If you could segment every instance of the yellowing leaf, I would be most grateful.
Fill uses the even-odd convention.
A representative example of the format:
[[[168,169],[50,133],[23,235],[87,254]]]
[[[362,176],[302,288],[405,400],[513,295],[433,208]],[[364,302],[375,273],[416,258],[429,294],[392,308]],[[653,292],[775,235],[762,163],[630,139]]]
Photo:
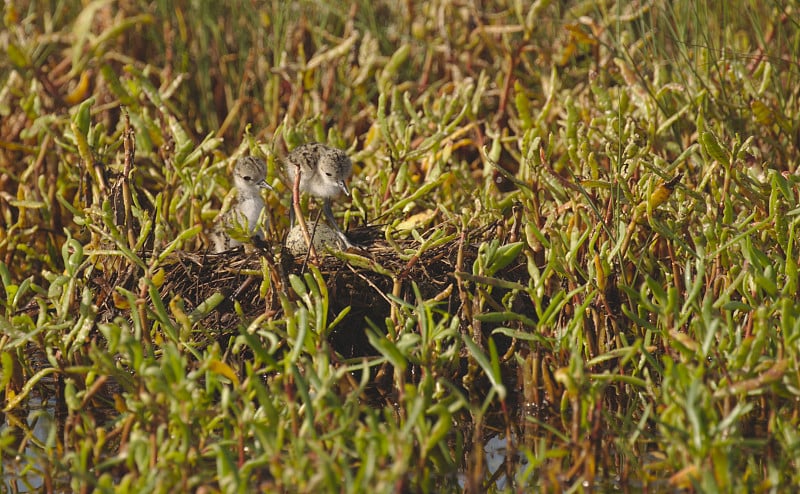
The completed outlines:
[[[565,30],[569,32],[573,40],[579,43],[583,43],[593,45],[597,45],[597,40],[593,38],[586,32],[584,30],[580,24],[576,23],[570,23],[565,26]]]
[[[120,394],[114,394],[113,397],[115,410],[120,413],[124,413],[128,411],[128,408],[124,400]]]
[[[13,43],[9,43],[7,50],[8,59],[12,64],[18,68],[24,68],[28,67],[30,63],[27,56],[17,45]]]
[[[235,387],[239,387],[240,382],[237,376],[231,367],[225,363],[221,361],[215,359],[210,362],[208,367],[211,371],[221,375],[227,378],[232,382]]]
[[[399,231],[410,231],[425,225],[436,216],[438,210],[432,209],[427,210],[413,215],[398,224],[394,227]]]
[[[668,181],[662,183],[657,186],[648,199],[648,205],[651,210],[656,208],[667,200],[671,195],[682,176],[681,172]]]
[[[74,105],[84,100],[88,93],[90,80],[89,71],[82,71],[79,81],[75,88],[67,95],[65,96],[64,101],[70,105]]]
[[[751,108],[754,117],[756,121],[760,124],[764,126],[771,126],[775,122],[774,113],[769,107],[762,102],[758,100],[753,100],[751,103]]]
[[[158,268],[153,274],[151,279],[153,284],[156,288],[160,288],[163,284],[165,280],[165,270],[162,268]]]
[[[127,298],[115,290],[112,294],[112,297],[115,307],[119,309],[125,310],[130,309],[130,305]]]
[[[598,287],[601,291],[605,290],[606,284],[606,280],[605,271],[603,267],[602,262],[598,254],[595,254],[593,259],[595,267],[596,275],[596,282]]]
[[[377,138],[378,139],[381,137],[380,128],[377,124],[373,124],[368,131],[365,139],[364,146],[365,148],[369,148]]]

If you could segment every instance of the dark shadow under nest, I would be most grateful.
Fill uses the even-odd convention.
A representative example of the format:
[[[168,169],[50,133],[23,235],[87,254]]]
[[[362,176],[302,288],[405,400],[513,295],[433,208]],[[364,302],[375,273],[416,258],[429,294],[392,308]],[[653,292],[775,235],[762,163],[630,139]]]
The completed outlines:
[[[377,227],[365,227],[349,232],[348,236],[356,243],[368,247],[355,253],[379,265],[392,276],[328,255],[320,255],[317,266],[325,280],[329,296],[330,320],[349,305],[350,311],[330,335],[330,343],[341,356],[348,358],[376,354],[364,336],[365,317],[381,327],[391,308],[387,294],[393,294],[415,305],[414,282],[424,300],[436,297],[442,304],[442,309],[451,314],[461,314],[462,306],[455,273],[461,271],[471,272],[481,242],[492,238],[497,230],[494,224],[459,236],[407,260],[400,257],[395,249],[382,240],[383,233]],[[218,292],[224,296],[224,300],[202,319],[201,324],[210,330],[217,329],[221,339],[231,334],[240,325],[262,314],[277,318],[283,313],[277,291],[282,290],[295,297],[288,280],[290,274],[300,275],[309,270],[310,259],[295,258],[279,245],[245,249],[241,247],[219,254],[177,251],[163,264],[165,279],[159,290],[162,300],[167,303],[179,296],[188,314]],[[136,266],[120,271],[111,284],[134,291],[141,272]],[[527,284],[528,273],[524,262],[514,262],[495,276]],[[119,316],[126,317],[125,311],[117,308],[109,297],[100,308],[100,318],[106,320]],[[267,262],[272,280],[265,297],[262,293],[262,262]],[[420,248],[418,241],[399,241],[400,248],[412,250]],[[503,290],[498,290],[492,298],[501,304]],[[524,312],[532,311],[534,306],[525,304]],[[235,309],[237,303],[244,320]]]

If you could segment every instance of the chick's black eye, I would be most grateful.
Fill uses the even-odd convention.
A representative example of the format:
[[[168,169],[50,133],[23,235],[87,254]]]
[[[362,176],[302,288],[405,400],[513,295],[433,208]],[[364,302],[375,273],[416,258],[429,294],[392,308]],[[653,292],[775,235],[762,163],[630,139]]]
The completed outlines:
[[[249,176],[244,176],[243,178],[247,181],[251,181],[253,179]]]
[[[330,172],[326,172],[326,175],[329,177],[333,176],[332,175],[332,173]]]

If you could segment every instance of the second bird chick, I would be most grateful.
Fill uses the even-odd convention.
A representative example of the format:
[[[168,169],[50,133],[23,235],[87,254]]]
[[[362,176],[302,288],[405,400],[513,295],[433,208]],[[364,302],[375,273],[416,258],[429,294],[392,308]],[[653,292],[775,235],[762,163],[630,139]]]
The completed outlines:
[[[319,143],[311,143],[297,147],[285,159],[286,168],[290,181],[290,186],[294,183],[296,171],[299,166],[301,176],[300,181],[300,191],[324,199],[333,199],[343,194],[349,196],[349,191],[345,182],[352,174],[352,162],[344,151]]]
[[[353,246],[336,223],[331,206],[332,200],[343,194],[349,197],[350,193],[345,182],[352,174],[352,162],[344,151],[319,143],[311,143],[297,147],[285,158],[285,166],[292,189],[298,169],[300,173],[299,190],[323,199],[323,211],[330,226],[335,229],[338,235],[348,247]],[[294,215],[294,209],[292,206],[290,215],[293,223]]]
[[[251,156],[246,156],[238,159],[233,171],[234,183],[237,190],[237,203],[221,219],[211,236],[214,252],[221,252],[239,246],[242,242],[231,236],[231,231],[236,227],[245,230],[248,236],[256,235],[263,240],[265,229],[258,228],[260,219],[265,205],[259,189],[263,188],[272,189],[265,181],[267,168],[264,160]]]

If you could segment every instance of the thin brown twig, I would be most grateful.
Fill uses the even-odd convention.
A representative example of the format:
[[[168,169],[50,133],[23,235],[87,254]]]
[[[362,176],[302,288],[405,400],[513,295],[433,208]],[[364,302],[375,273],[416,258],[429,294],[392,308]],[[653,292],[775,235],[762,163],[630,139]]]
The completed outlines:
[[[130,119],[128,112],[125,112],[125,128],[123,136],[124,152],[124,167],[122,179],[122,190],[125,219],[125,225],[127,233],[129,248],[133,249],[136,244],[136,237],[133,226],[132,205],[132,199],[130,185],[130,181],[135,155],[135,133],[131,126]]]
[[[295,165],[296,171],[293,186],[293,202],[292,206],[294,209],[295,215],[302,232],[308,248],[311,258],[315,264],[318,264],[318,257],[310,234],[309,233],[300,205],[299,198],[301,174],[301,169],[299,163]]]

